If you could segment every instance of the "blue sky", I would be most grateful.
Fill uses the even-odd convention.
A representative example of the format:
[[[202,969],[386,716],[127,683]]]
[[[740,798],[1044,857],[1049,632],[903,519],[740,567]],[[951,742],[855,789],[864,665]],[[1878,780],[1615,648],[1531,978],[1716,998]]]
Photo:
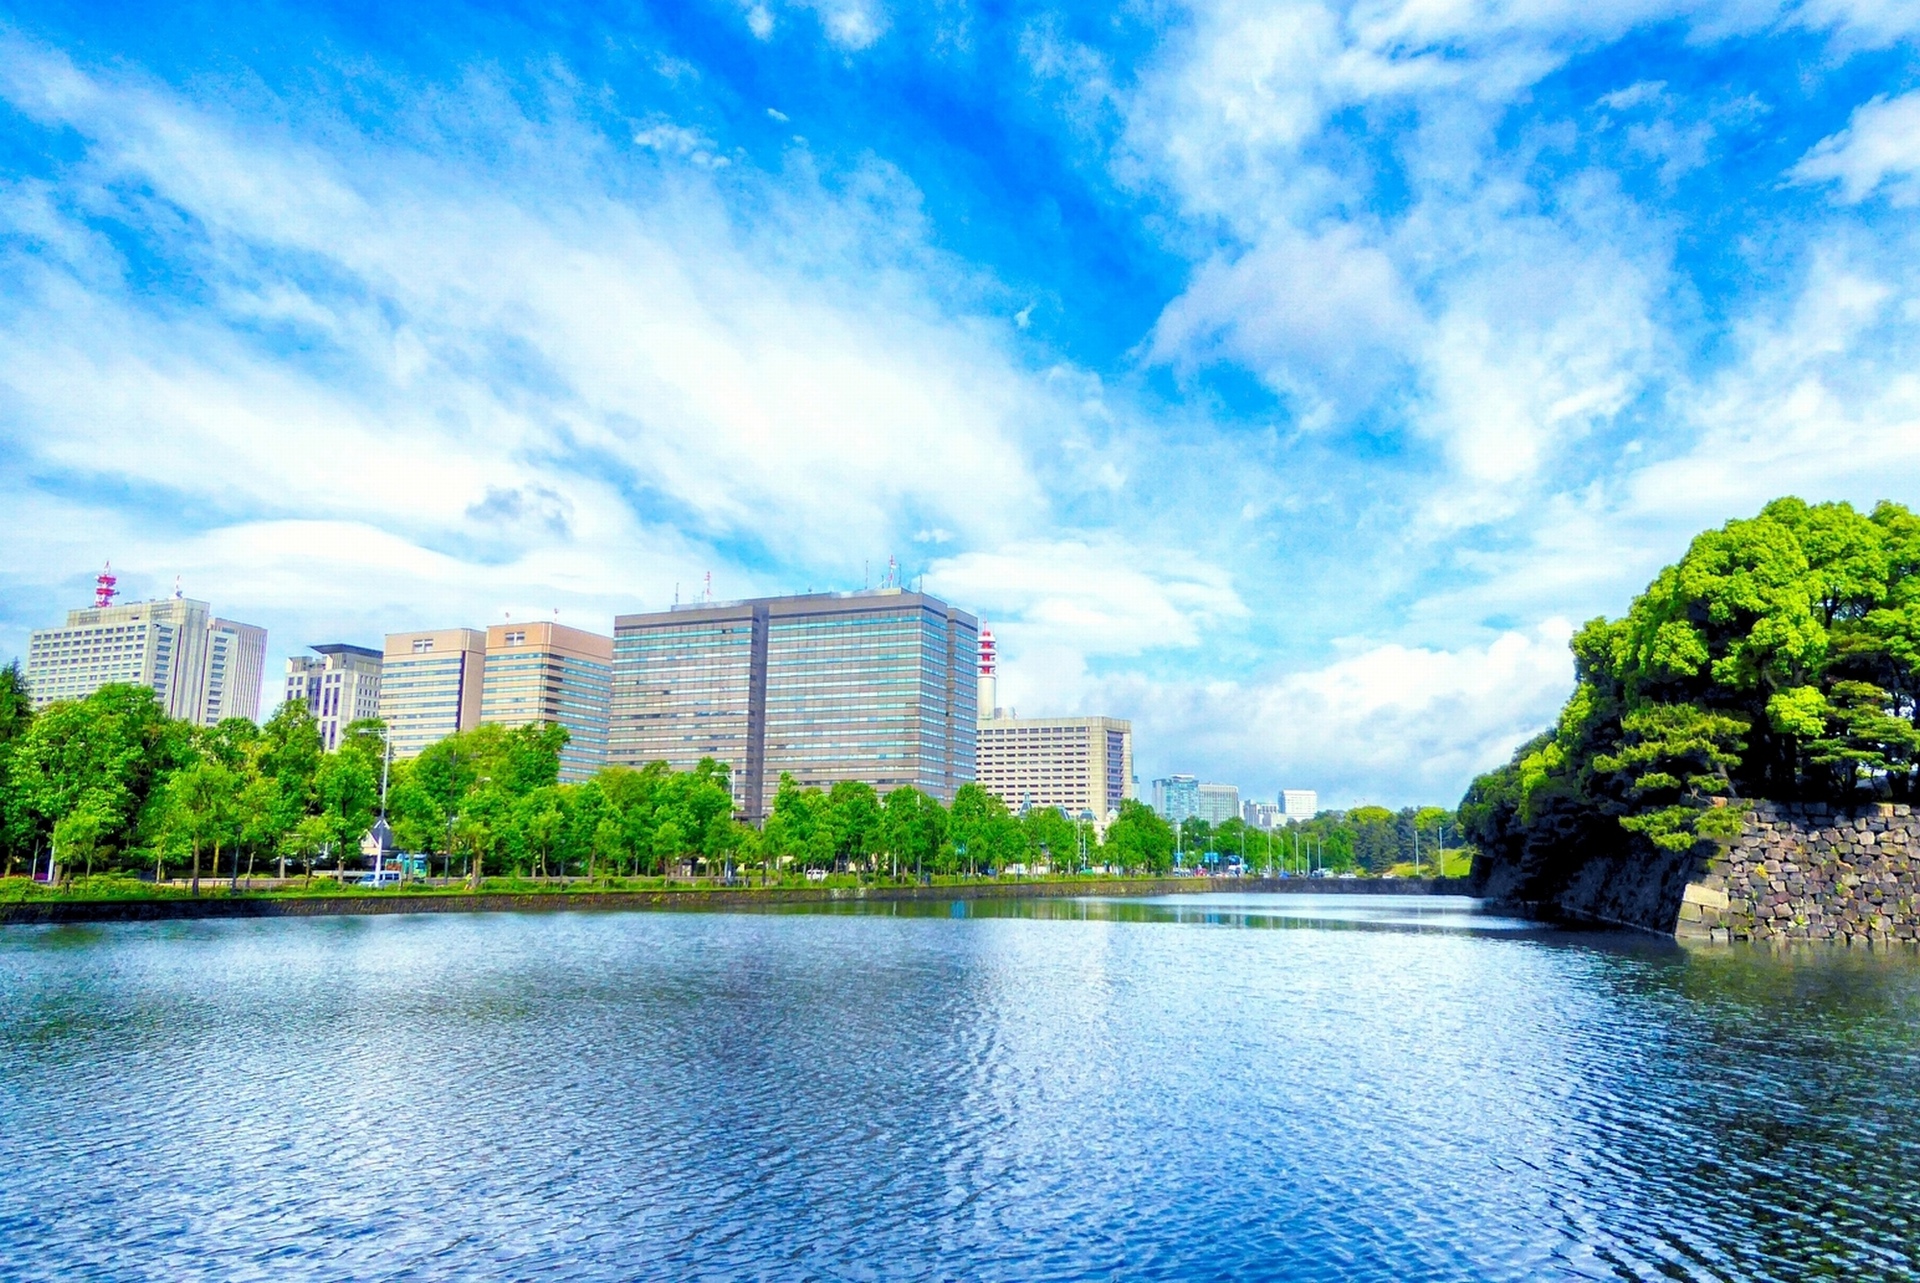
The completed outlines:
[[[1187,770],[1258,793],[1317,786],[1328,803],[1445,801],[1552,716],[1571,683],[1565,640],[1578,620],[1619,611],[1692,534],[1780,495],[1920,504],[1920,8],[1910,0],[1574,4],[1559,0],[1052,5],[695,2],[674,5],[437,7],[430,26],[391,6],[11,6],[0,24],[0,655],[78,603],[108,557],[135,594],[184,590],[271,631],[269,690],[287,652],[400,628],[548,616],[604,631],[617,611],[658,607],[712,579],[717,597],[860,586],[888,563],[989,620],[1003,643],[1002,700],[1025,712],[1097,712],[1134,718],[1140,778]]]

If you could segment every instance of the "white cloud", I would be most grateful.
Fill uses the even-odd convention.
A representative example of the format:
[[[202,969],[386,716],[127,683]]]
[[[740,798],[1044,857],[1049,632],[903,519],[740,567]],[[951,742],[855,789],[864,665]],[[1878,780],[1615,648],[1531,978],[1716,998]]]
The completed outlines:
[[[1854,112],[1847,129],[1821,140],[1789,173],[1792,178],[1803,183],[1839,183],[1838,198],[1847,203],[1862,202],[1884,186],[1890,202],[1898,206],[1920,205],[1920,90],[1897,98],[1877,97]]]
[[[1311,397],[1331,387],[1379,387],[1394,374],[1394,353],[1417,339],[1424,321],[1389,254],[1366,242],[1358,228],[1344,224],[1313,237],[1282,229],[1237,259],[1214,258],[1198,268],[1183,294],[1168,304],[1155,325],[1149,350],[1150,359],[1188,366],[1209,359],[1231,359],[1260,374],[1272,386]]]
[[[1016,641],[1024,635],[1088,655],[1134,655],[1161,648],[1192,648],[1218,623],[1244,618],[1248,613],[1226,570],[1180,551],[1178,547],[1102,537],[1014,540],[936,561],[926,572],[928,589],[972,604],[994,620],[998,636]]]
[[[1115,678],[1099,690],[1106,706],[1134,719],[1143,788],[1150,777],[1180,770],[1241,785],[1243,796],[1273,796],[1279,788],[1317,788],[1325,805],[1451,803],[1473,775],[1506,760],[1514,746],[1551,721],[1571,688],[1570,624],[1553,617],[1532,630],[1503,632],[1483,645],[1444,650],[1393,643],[1365,645],[1323,667],[1243,682],[1152,683],[1137,677]]]
[[[562,115],[536,126],[483,87],[443,111],[541,158],[536,182],[464,158],[428,121],[420,138],[365,139],[329,120],[324,150],[291,125],[241,124],[134,77],[85,74],[54,53],[11,43],[0,93],[34,119],[74,131],[86,158],[63,172],[59,200],[16,187],[0,204],[16,246],[0,262],[14,288],[0,304],[0,384],[9,402],[9,438],[32,474],[139,496],[145,523],[121,524],[113,546],[16,548],[16,556],[55,579],[138,545],[149,562],[183,565],[234,613],[303,595],[302,636],[349,597],[394,628],[465,606],[469,618],[515,603],[605,612],[665,601],[672,582],[713,567],[744,591],[783,590],[797,574],[831,576],[928,530],[964,549],[1020,545],[1082,484],[1062,449],[1086,449],[1110,430],[1105,406],[1087,404],[1086,380],[1023,366],[997,301],[968,312],[978,275],[925,249],[915,190],[885,165],[834,174],[831,189],[804,167],[781,181],[746,173],[757,218],[743,231],[696,160],[708,140],[667,120],[640,129],[660,174],[610,195],[598,172],[604,141]],[[118,250],[91,231],[82,212],[112,216],[193,281],[200,307],[160,307],[127,284]],[[108,530],[76,499],[62,528],[91,535]]]

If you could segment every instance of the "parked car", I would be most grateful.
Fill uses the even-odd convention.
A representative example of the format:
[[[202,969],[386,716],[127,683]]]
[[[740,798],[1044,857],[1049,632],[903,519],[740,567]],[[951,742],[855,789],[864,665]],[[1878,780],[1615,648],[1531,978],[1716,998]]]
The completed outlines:
[[[355,885],[379,889],[397,886],[402,880],[401,872],[393,868],[365,874],[356,879]]]
[[[825,880],[828,876],[826,870],[815,868],[810,868],[805,871],[805,877],[808,881],[821,882]]]

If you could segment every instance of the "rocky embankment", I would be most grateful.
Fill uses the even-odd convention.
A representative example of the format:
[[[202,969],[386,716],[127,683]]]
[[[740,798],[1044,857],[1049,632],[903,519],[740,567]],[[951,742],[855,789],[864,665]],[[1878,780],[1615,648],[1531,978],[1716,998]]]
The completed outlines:
[[[1551,878],[1517,860],[1476,867],[1473,893],[1551,918],[1628,926],[1680,937],[1713,940],[1828,941],[1869,944],[1920,941],[1920,819],[1908,805],[1880,804],[1848,809],[1815,804],[1800,806],[1762,802],[1752,804],[1741,837],[1682,854],[1623,841],[1592,851]]]

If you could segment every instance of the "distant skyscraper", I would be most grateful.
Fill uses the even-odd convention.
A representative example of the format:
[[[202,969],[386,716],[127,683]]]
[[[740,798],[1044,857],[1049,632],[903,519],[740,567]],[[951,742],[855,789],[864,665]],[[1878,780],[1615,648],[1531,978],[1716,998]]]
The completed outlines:
[[[1313,790],[1284,790],[1280,796],[1285,818],[1290,821],[1303,821],[1312,819],[1318,812],[1317,792]]]
[[[286,702],[304,704],[316,719],[323,748],[330,752],[338,748],[345,728],[354,721],[377,718],[380,712],[382,665],[382,652],[339,642],[309,647],[317,656],[292,656],[287,659],[284,698]]]
[[[569,740],[560,757],[560,779],[569,783],[588,779],[606,764],[613,643],[610,637],[552,623],[498,624],[488,629],[480,721],[510,727],[531,724],[560,724],[568,730]]]
[[[1194,776],[1177,774],[1153,781],[1153,807],[1170,823],[1177,825],[1198,815],[1200,806],[1198,781]]]
[[[768,814],[783,771],[807,787],[861,780],[882,791],[909,784],[945,802],[975,775],[978,643],[975,618],[927,595],[891,588],[691,605],[616,618],[614,711],[609,760],[634,767],[661,760],[680,770],[707,756],[731,765],[737,811],[752,821]]]
[[[1198,785],[1198,817],[1215,827],[1231,819],[1240,819],[1239,792],[1237,786],[1229,784],[1203,783]]]
[[[36,708],[57,700],[84,698],[106,684],[123,683],[152,688],[168,716],[208,725],[228,716],[257,717],[266,635],[262,628],[211,618],[209,603],[178,597],[114,605],[116,579],[109,570],[98,578],[95,606],[69,611],[65,627],[36,630],[30,635],[27,674]]]
[[[1053,718],[1018,718],[1002,716],[979,722],[977,730],[977,781],[1018,813],[1032,808],[1057,807],[1071,819],[1090,814],[1101,832],[1127,796],[1132,773],[1131,722],[1103,717]]]
[[[1283,813],[1279,804],[1248,799],[1242,803],[1241,818],[1249,827],[1262,830],[1274,829],[1281,821]]]
[[[487,634],[479,629],[453,628],[388,634],[385,638],[380,706],[396,758],[410,758],[455,732],[470,730],[480,723]]]

